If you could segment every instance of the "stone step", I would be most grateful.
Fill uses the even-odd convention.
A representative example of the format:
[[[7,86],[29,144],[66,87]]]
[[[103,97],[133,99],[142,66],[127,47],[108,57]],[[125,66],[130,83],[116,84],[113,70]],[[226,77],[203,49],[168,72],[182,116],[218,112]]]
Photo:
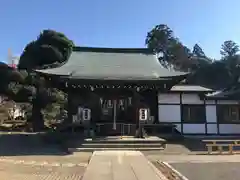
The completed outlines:
[[[81,142],[82,143],[86,144],[87,143],[91,143],[91,144],[95,143],[97,144],[99,143],[112,144],[110,143],[114,144],[118,143],[125,144],[140,144],[138,143],[145,144],[165,144],[166,142],[166,140],[160,138],[154,139],[145,139],[129,138],[114,138],[116,139],[112,138],[113,139],[109,138],[103,139],[104,138],[100,138],[98,139],[86,139]]]
[[[164,144],[167,142],[165,141],[133,141],[125,140],[115,141],[111,140],[105,141],[98,141],[92,140],[94,141],[83,141],[80,143],[87,144],[100,144],[98,143],[105,144]]]
[[[119,144],[121,143],[113,144],[103,144],[101,143],[97,144],[95,143],[91,144],[87,143],[89,144],[83,144],[71,146],[68,147],[72,147],[87,148],[165,148],[165,144],[135,144],[137,143],[133,144]]]
[[[164,148],[160,147],[156,148],[158,147],[152,147],[154,148],[148,147],[132,148],[123,148],[125,147],[119,148],[101,148],[103,147],[95,148],[80,147],[78,148],[68,148],[68,150],[70,153],[77,152],[85,152],[100,151],[110,151],[114,150],[123,151],[129,150],[130,151],[151,151],[164,150]]]
[[[116,137],[102,137],[93,139],[89,138],[87,138],[83,140],[71,140],[65,143],[64,147],[72,149],[74,149],[77,151],[85,151],[104,150],[143,150],[141,151],[148,150],[163,150],[166,146],[166,141],[163,139],[156,137],[151,137],[143,139],[131,137],[118,137],[114,136]],[[68,151],[71,152],[71,151],[72,150]]]
[[[101,146],[101,145],[108,146],[120,146],[118,145],[123,146],[129,146],[127,145],[132,146],[154,146],[158,145],[160,146],[164,144],[160,143],[103,143],[99,142],[101,143],[84,143],[80,145],[86,146],[90,145]]]

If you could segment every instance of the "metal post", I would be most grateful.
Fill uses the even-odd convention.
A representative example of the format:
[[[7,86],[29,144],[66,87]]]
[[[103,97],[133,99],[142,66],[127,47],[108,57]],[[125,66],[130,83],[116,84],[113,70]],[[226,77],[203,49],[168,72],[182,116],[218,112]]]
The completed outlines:
[[[131,127],[130,123],[129,125],[128,123],[128,135],[130,135]]]
[[[116,100],[113,100],[113,117],[114,115],[113,119],[114,123],[113,121],[113,129],[116,130],[116,102],[117,104]]]

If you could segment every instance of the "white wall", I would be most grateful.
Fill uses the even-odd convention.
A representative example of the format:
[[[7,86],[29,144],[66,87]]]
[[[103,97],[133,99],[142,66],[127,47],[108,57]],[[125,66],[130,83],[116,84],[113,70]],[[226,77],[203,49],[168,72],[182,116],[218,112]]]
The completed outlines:
[[[207,122],[216,123],[217,122],[217,118],[216,113],[217,113],[216,109],[216,105],[207,105],[205,106],[206,110],[206,120]]]
[[[162,122],[181,122],[181,112],[180,105],[159,105],[159,121]]]
[[[218,132],[217,127],[218,129],[217,124],[207,124],[207,134],[217,134]]]
[[[204,104],[204,101],[199,98],[198,94],[182,94],[182,104]]]
[[[207,100],[206,99],[205,104],[210,104],[215,105],[215,103],[216,105],[215,100]]]
[[[180,93],[170,94],[163,93],[165,94],[160,93],[158,97],[159,109],[159,122],[164,122],[169,123],[174,122],[177,127],[176,128],[180,133],[181,131],[181,115],[180,96],[181,98]],[[201,133],[205,133],[205,124],[193,124],[183,123],[183,133],[193,134],[196,133],[200,134]],[[182,103],[185,104],[204,104],[204,101],[200,100],[198,94],[182,94]]]
[[[219,124],[219,133],[222,134],[240,134],[240,124]]]
[[[187,134],[205,134],[205,124],[188,124],[184,123],[183,126],[183,132]]]
[[[238,104],[239,102],[239,101],[225,100],[217,100],[216,103],[219,104]]]
[[[161,104],[180,104],[180,93],[176,94],[170,94],[162,93],[160,94],[159,92],[158,99],[158,103]]]
[[[213,100],[207,100],[205,101],[206,107],[205,105],[206,111],[206,125],[205,123],[199,124],[195,124],[183,123],[183,134],[205,134],[205,130],[207,134],[218,134],[217,115],[216,104],[236,104],[240,103],[238,101],[220,100],[215,101]],[[178,131],[181,132],[181,117],[180,96],[181,98],[180,93],[172,94],[160,93],[158,96],[158,100],[159,106],[158,104],[159,112],[159,122],[164,122],[168,123],[175,122],[177,127]],[[219,134],[240,134],[240,124],[219,124]],[[199,98],[198,94],[182,94],[182,104],[204,104],[204,101]]]

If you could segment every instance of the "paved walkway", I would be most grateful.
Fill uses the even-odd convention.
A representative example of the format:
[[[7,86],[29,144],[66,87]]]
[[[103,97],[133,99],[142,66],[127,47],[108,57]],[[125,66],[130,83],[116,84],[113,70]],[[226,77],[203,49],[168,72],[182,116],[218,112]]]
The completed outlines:
[[[167,178],[151,164],[141,152],[137,151],[95,151],[93,154],[89,164],[83,176],[83,180],[140,180],[145,180],[149,179],[154,180],[167,180]]]

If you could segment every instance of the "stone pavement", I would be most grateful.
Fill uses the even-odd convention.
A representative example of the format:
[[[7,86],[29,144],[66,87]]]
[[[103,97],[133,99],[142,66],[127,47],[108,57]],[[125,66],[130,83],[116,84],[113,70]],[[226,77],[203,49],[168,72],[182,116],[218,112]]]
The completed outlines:
[[[239,180],[240,175],[239,166],[240,168],[240,163],[238,162],[223,162],[199,163],[201,162],[197,163],[186,162],[184,163],[174,163],[170,164],[170,165],[183,175],[190,180]]]
[[[238,155],[166,155],[158,154],[155,154],[151,155],[147,155],[147,157],[150,161],[154,161],[159,160],[157,161],[162,161],[170,163],[185,163],[189,162],[194,163],[220,163],[229,162],[227,163],[234,162],[240,162],[240,157],[239,153]]]
[[[149,179],[154,180],[168,180],[160,171],[158,171],[156,167],[151,164],[141,152],[137,151],[95,151],[93,154],[89,164],[83,176],[83,180],[140,180],[145,180]]]
[[[174,169],[181,173],[184,176],[190,180],[226,180],[239,180],[240,174],[239,168],[240,164],[240,155],[187,155],[185,154],[177,155],[155,154],[157,153],[151,154],[149,153],[147,156],[148,159],[153,162],[157,161],[162,162],[166,162],[171,165]]]

